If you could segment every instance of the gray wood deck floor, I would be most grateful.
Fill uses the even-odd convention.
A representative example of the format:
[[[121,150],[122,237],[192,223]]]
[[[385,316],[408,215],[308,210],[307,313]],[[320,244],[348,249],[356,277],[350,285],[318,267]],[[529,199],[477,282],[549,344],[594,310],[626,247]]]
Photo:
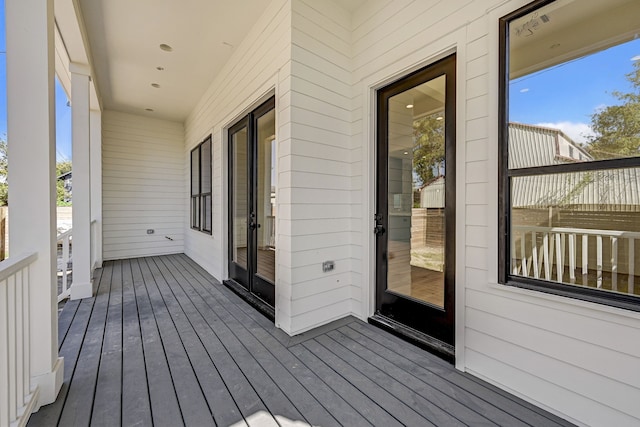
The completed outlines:
[[[283,426],[287,425],[356,426],[425,426],[492,425],[515,426],[554,426],[571,424],[473,377],[456,371],[451,365],[383,331],[353,318],[348,318],[293,338],[289,337],[218,282],[184,254],[108,262],[96,274],[97,293],[94,298],[68,302],[59,318],[59,352],[65,359],[64,384],[56,402],[33,414],[28,426],[85,426],[89,425],[160,426]]]

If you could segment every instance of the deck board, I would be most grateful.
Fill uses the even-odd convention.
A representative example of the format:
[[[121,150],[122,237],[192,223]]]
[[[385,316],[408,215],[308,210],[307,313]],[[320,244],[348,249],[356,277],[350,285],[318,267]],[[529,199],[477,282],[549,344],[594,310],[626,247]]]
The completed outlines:
[[[128,426],[137,425],[144,426],[152,424],[151,406],[147,382],[147,375],[145,361],[145,356],[139,320],[139,313],[131,261],[125,259],[122,263],[122,387],[122,425]]]
[[[57,401],[40,409],[29,421],[29,426],[103,425],[240,426],[290,425],[355,426],[435,425],[440,426],[476,425],[491,426],[558,426],[571,424],[478,379],[457,371],[448,363],[381,330],[354,318],[346,318],[291,338],[183,254],[107,262],[96,274],[97,292],[96,297],[67,303],[60,316],[60,353],[65,359],[64,383]]]

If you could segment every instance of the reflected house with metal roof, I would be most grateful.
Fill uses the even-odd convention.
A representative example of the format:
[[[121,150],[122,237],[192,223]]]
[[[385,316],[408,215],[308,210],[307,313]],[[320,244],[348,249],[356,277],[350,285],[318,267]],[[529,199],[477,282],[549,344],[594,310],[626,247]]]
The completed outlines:
[[[541,209],[553,208],[586,211],[606,210],[611,211],[629,211],[640,212],[640,176],[637,169],[630,168],[591,172],[564,173],[521,177],[513,180],[511,195],[514,208]],[[539,126],[516,123],[509,123],[509,136],[511,147],[509,154],[509,166],[515,169],[594,160],[582,146],[575,142],[560,130]]]

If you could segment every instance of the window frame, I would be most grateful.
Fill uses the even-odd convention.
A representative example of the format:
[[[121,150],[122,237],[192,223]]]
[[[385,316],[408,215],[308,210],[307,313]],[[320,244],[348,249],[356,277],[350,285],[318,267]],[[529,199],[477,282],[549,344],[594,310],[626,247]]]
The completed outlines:
[[[209,176],[212,180],[212,158],[213,154],[212,135],[211,134],[190,151],[190,229],[212,235],[212,226],[206,229],[205,220],[208,211],[212,219],[212,183],[208,192],[203,192],[202,172],[207,166],[209,170]],[[209,145],[209,155],[207,160],[202,157],[203,146],[208,143]],[[197,192],[194,193],[194,172],[197,176]],[[194,153],[197,152],[198,156],[197,165],[194,165]],[[195,166],[198,170],[193,170]],[[205,203],[206,199],[209,203]]]
[[[508,133],[509,117],[509,74],[508,70],[509,58],[509,23],[514,20],[554,2],[557,0],[536,0],[504,16],[499,19],[499,45],[498,124],[498,257],[498,284],[527,289],[630,310],[640,312],[640,297],[627,294],[617,293],[585,287],[515,275],[511,274],[511,241],[510,237],[511,215],[510,184],[512,178],[519,177],[587,171],[592,171],[640,167],[640,157],[634,157],[531,167],[514,169],[509,169],[508,149],[509,145]]]

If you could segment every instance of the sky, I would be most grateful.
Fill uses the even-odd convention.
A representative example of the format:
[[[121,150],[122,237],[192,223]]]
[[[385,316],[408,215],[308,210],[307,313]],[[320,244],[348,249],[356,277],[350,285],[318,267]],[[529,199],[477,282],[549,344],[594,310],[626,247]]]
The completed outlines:
[[[56,78],[55,94],[56,116],[56,156],[58,161],[71,160],[71,111],[66,94]],[[6,51],[5,28],[5,18],[4,16],[5,4],[4,0],[0,0],[0,138],[7,138],[7,104],[6,81]]]
[[[560,129],[577,142],[585,142],[590,130],[591,115],[603,107],[621,104],[611,93],[615,90],[622,92],[630,92],[633,86],[624,76],[633,70],[633,63],[640,60],[640,38],[621,45],[539,72],[511,81],[509,87],[509,121],[541,125]]]

